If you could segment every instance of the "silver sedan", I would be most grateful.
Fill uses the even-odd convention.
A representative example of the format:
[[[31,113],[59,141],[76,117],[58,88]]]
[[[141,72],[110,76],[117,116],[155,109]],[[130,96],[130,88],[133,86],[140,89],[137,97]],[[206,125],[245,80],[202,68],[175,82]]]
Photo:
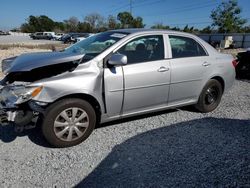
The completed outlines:
[[[96,124],[155,111],[183,106],[192,105],[201,112],[209,112],[214,110],[219,104],[223,93],[227,91],[234,83],[236,63],[231,55],[221,54],[203,40],[193,35],[180,32],[161,30],[132,29],[109,31],[92,36],[60,52],[24,54],[20,56],[7,59],[2,62],[3,70],[6,76],[1,82],[1,119],[2,123],[14,122],[18,126],[24,126],[38,117],[41,123],[42,132],[49,143],[57,147],[65,147],[78,144],[87,138],[93,130]]]

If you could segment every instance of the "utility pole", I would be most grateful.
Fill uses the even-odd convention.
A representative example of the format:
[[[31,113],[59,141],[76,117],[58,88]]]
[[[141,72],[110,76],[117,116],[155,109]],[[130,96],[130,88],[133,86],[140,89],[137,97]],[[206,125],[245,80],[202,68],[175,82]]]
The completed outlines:
[[[130,0],[130,13],[132,16],[132,0]]]

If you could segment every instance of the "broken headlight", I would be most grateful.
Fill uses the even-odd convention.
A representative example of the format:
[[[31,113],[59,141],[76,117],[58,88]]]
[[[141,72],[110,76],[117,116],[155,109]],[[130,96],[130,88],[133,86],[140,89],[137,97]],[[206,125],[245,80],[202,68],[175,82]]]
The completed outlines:
[[[20,104],[26,102],[35,97],[42,91],[43,87],[43,86],[32,87],[28,87],[23,85],[13,85],[11,86],[6,86],[1,89],[0,94],[0,98],[1,104],[2,104],[7,107],[13,107],[18,104]]]
[[[17,97],[17,99],[15,103],[16,104],[20,104],[26,102],[31,99],[35,97],[42,91],[43,87],[44,86],[32,87],[26,87],[22,86],[24,87],[17,87],[12,90],[13,94]]]

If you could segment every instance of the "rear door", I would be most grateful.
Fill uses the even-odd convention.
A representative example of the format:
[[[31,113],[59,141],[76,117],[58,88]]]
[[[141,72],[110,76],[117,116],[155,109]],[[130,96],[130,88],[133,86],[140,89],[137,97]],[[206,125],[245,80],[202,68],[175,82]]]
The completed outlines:
[[[197,100],[202,89],[204,80],[208,74],[211,70],[211,66],[212,62],[207,53],[203,47],[199,42],[194,39],[185,36],[169,35],[169,40],[172,52],[171,67],[171,81],[169,97],[169,105],[176,105],[191,102]]]

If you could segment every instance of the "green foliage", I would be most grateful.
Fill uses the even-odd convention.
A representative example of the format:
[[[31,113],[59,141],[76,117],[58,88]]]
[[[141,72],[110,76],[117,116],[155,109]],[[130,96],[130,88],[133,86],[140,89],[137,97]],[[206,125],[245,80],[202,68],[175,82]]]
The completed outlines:
[[[158,23],[158,24],[152,26],[151,28],[154,29],[164,29],[178,31],[184,31],[178,27],[172,27],[172,28],[169,26],[165,25],[165,27],[162,23]]]
[[[208,34],[212,33],[212,29],[211,26],[208,26],[206,27],[201,30],[200,29],[200,33],[203,33]]]
[[[77,17],[72,17],[62,22],[55,22],[51,19],[43,15],[39,16],[35,16],[31,15],[26,21],[26,23],[22,24],[20,28],[22,32],[26,32],[30,33],[47,31],[64,32],[84,32],[91,33],[102,32],[110,29],[129,28],[142,28],[146,25],[143,24],[143,18],[139,17],[134,18],[130,13],[126,12],[122,12],[117,15],[117,20],[115,16],[110,15],[107,20],[104,17],[97,13],[93,13],[86,15],[83,22],[80,22]]]
[[[99,14],[97,13],[92,13],[88,15],[87,15],[84,20],[85,22],[89,23],[93,30],[93,31],[97,32],[102,28],[106,27],[105,18]]]
[[[58,32],[62,32],[66,30],[66,26],[64,22],[53,22],[55,23],[55,27],[54,27],[53,31]]]
[[[176,31],[180,31],[182,30],[178,27],[174,27],[170,29]]]
[[[193,33],[194,31],[194,27],[190,27],[189,29],[188,25],[186,25],[183,30],[184,32]]]
[[[134,18],[129,12],[120,12],[117,16],[117,20],[121,21],[120,22],[120,27],[123,28],[144,28],[145,26],[145,24],[143,24],[143,19],[142,17],[138,17]]]
[[[77,32],[82,32],[91,33],[93,30],[92,26],[88,23],[86,22],[79,22],[78,25],[77,29],[78,27]]]
[[[250,25],[245,27],[244,27],[242,31],[242,32],[246,33],[250,33]]]
[[[143,28],[146,26],[143,24],[143,20],[142,17],[137,17],[133,19],[131,24],[133,28]]]
[[[77,32],[78,28],[79,21],[77,17],[71,17],[67,20],[64,20],[64,31],[69,32]]]
[[[127,28],[131,27],[133,19],[133,16],[128,12],[120,12],[117,16],[117,18],[121,23],[122,28]]]
[[[215,9],[211,12],[211,18],[213,21],[212,27],[213,26],[214,26],[218,28],[218,32],[222,33],[241,32],[242,30],[242,28],[247,21],[246,19],[241,18],[240,14],[241,12],[241,10],[238,4],[237,0],[230,0],[228,1],[224,1]]]
[[[44,15],[38,16],[32,16],[32,15],[27,19],[27,23],[25,23],[21,25],[21,30],[24,32],[35,32],[52,31],[55,27],[55,22],[51,19],[48,17]]]
[[[83,22],[79,21],[77,17],[72,17],[62,22],[55,22],[50,18],[44,15],[39,16],[35,16],[31,15],[27,18],[26,23],[22,24],[20,28],[22,32],[27,32],[29,33],[46,31],[65,32],[82,32],[93,33],[116,29],[125,28],[144,28],[143,17],[134,17],[128,12],[120,12],[117,16],[109,15],[107,19],[97,13],[92,13],[85,16]],[[192,33],[210,33],[215,32],[214,27],[221,33],[230,32],[250,32],[250,26],[244,26],[246,20],[241,18],[240,14],[241,10],[238,5],[237,0],[228,0],[222,2],[216,9],[211,12],[211,17],[213,21],[213,24],[204,28],[200,30],[193,27],[189,27],[187,24],[184,28],[172,27],[158,23],[150,27],[153,29],[169,29],[177,31],[182,31]]]
[[[108,28],[111,29],[116,29],[117,27],[117,22],[115,17],[111,15],[109,15],[108,20]]]
[[[170,29],[170,27],[166,25],[165,27],[162,23],[158,23],[154,25],[150,28],[155,29],[166,29],[166,30]]]

